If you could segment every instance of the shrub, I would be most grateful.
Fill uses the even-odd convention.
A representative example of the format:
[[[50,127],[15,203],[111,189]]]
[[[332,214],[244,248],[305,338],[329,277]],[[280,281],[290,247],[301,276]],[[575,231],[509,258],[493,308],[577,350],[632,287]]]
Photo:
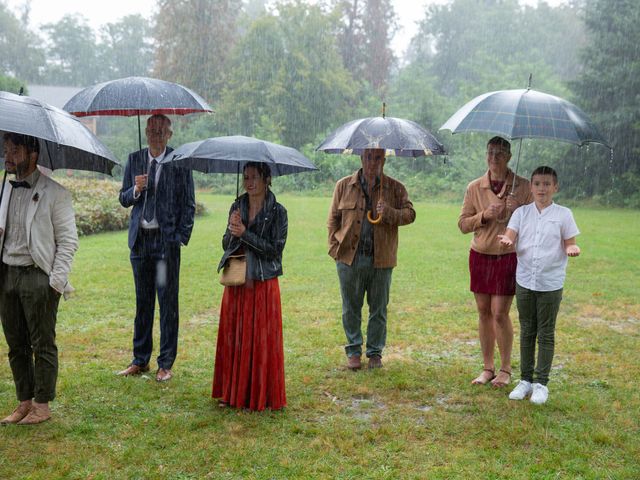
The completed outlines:
[[[121,206],[118,199],[121,183],[108,179],[70,178],[55,178],[69,190],[72,196],[75,213],[77,230],[80,236],[89,235],[102,232],[127,229],[131,209],[126,209]],[[202,215],[206,210],[203,204],[196,202],[196,215]]]

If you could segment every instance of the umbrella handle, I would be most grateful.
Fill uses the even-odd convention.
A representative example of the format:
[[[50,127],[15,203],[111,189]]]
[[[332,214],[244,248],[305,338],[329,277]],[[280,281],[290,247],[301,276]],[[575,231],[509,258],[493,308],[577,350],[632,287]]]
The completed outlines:
[[[374,225],[380,223],[382,220],[382,215],[380,215],[376,218],[374,220],[373,215],[371,210],[367,212],[367,218],[370,223]],[[380,183],[380,188],[379,201],[382,196],[383,178],[383,174],[381,174]]]

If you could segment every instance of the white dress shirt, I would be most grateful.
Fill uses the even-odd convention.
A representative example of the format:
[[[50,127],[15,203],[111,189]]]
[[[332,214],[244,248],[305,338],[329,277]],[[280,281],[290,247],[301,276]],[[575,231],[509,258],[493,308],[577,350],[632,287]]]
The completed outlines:
[[[166,153],[166,148],[159,156],[155,157],[152,156],[148,148],[147,168],[147,172],[150,170],[151,162],[155,159],[157,163],[156,168],[155,177],[153,181],[154,190],[158,184],[162,167],[161,161],[164,157]],[[154,216],[153,220],[149,222],[145,221],[144,216],[141,219],[141,227],[145,229],[154,229],[159,228],[159,224],[156,217]],[[157,200],[155,196],[157,190],[154,194],[153,202]],[[144,207],[148,208],[154,208],[154,206],[150,205]],[[135,194],[133,198],[137,198]]]
[[[516,275],[516,280],[519,285],[527,289],[537,291],[552,291],[561,289],[564,283],[568,258],[563,241],[572,238],[580,233],[574,219],[570,209],[553,203],[539,212],[534,202],[527,205],[522,206],[515,210],[507,226],[518,234],[516,248],[518,261]]]

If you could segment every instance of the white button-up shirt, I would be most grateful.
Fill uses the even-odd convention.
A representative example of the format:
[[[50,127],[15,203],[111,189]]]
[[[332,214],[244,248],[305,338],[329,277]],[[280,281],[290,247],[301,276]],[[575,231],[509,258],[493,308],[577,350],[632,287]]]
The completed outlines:
[[[153,180],[154,189],[155,189],[159,181],[162,166],[161,161],[166,155],[166,148],[159,156],[155,157],[151,156],[150,150],[148,150],[147,165],[147,172],[150,170],[151,162],[155,159],[157,163],[155,177]],[[152,221],[148,222],[142,216],[141,221],[141,227],[145,229],[154,229],[159,228],[159,224],[155,215]],[[154,193],[154,199],[149,201],[156,202],[155,194],[157,194],[157,189]],[[154,208],[155,213],[155,205],[150,205],[145,208]],[[135,194],[133,198],[137,198]]]
[[[574,237],[580,233],[574,219],[570,209],[553,203],[539,213],[535,202],[517,208],[509,221],[508,228],[518,233],[516,248],[518,261],[516,275],[516,280],[519,285],[527,289],[537,291],[552,291],[562,289],[565,280],[568,257],[565,251],[564,241]]]

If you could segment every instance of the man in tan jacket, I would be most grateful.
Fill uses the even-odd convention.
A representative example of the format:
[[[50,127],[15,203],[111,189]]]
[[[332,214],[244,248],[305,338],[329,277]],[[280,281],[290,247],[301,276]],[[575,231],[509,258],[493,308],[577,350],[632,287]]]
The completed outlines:
[[[361,155],[362,168],[337,182],[334,192],[328,220],[329,254],[336,262],[342,297],[342,320],[347,342],[345,349],[348,359],[347,368],[354,370],[360,369],[363,339],[361,328],[361,312],[365,294],[369,308],[367,331],[366,353],[369,368],[382,368],[382,353],[386,340],[387,307],[393,267],[397,265],[398,227],[412,223],[416,215],[405,187],[398,181],[384,175],[385,151],[381,149],[365,149]]]
[[[0,313],[3,329],[9,350],[8,355],[19,404],[12,413],[0,421],[5,424],[34,425],[50,419],[49,402],[55,398],[58,367],[58,353],[55,341],[55,330],[59,300],[62,295],[66,296],[73,290],[68,281],[74,254],[79,245],[71,196],[66,189],[40,172],[36,165],[40,152],[37,138],[7,132],[2,139],[7,173],[15,173],[16,179],[5,183],[0,210]]]

